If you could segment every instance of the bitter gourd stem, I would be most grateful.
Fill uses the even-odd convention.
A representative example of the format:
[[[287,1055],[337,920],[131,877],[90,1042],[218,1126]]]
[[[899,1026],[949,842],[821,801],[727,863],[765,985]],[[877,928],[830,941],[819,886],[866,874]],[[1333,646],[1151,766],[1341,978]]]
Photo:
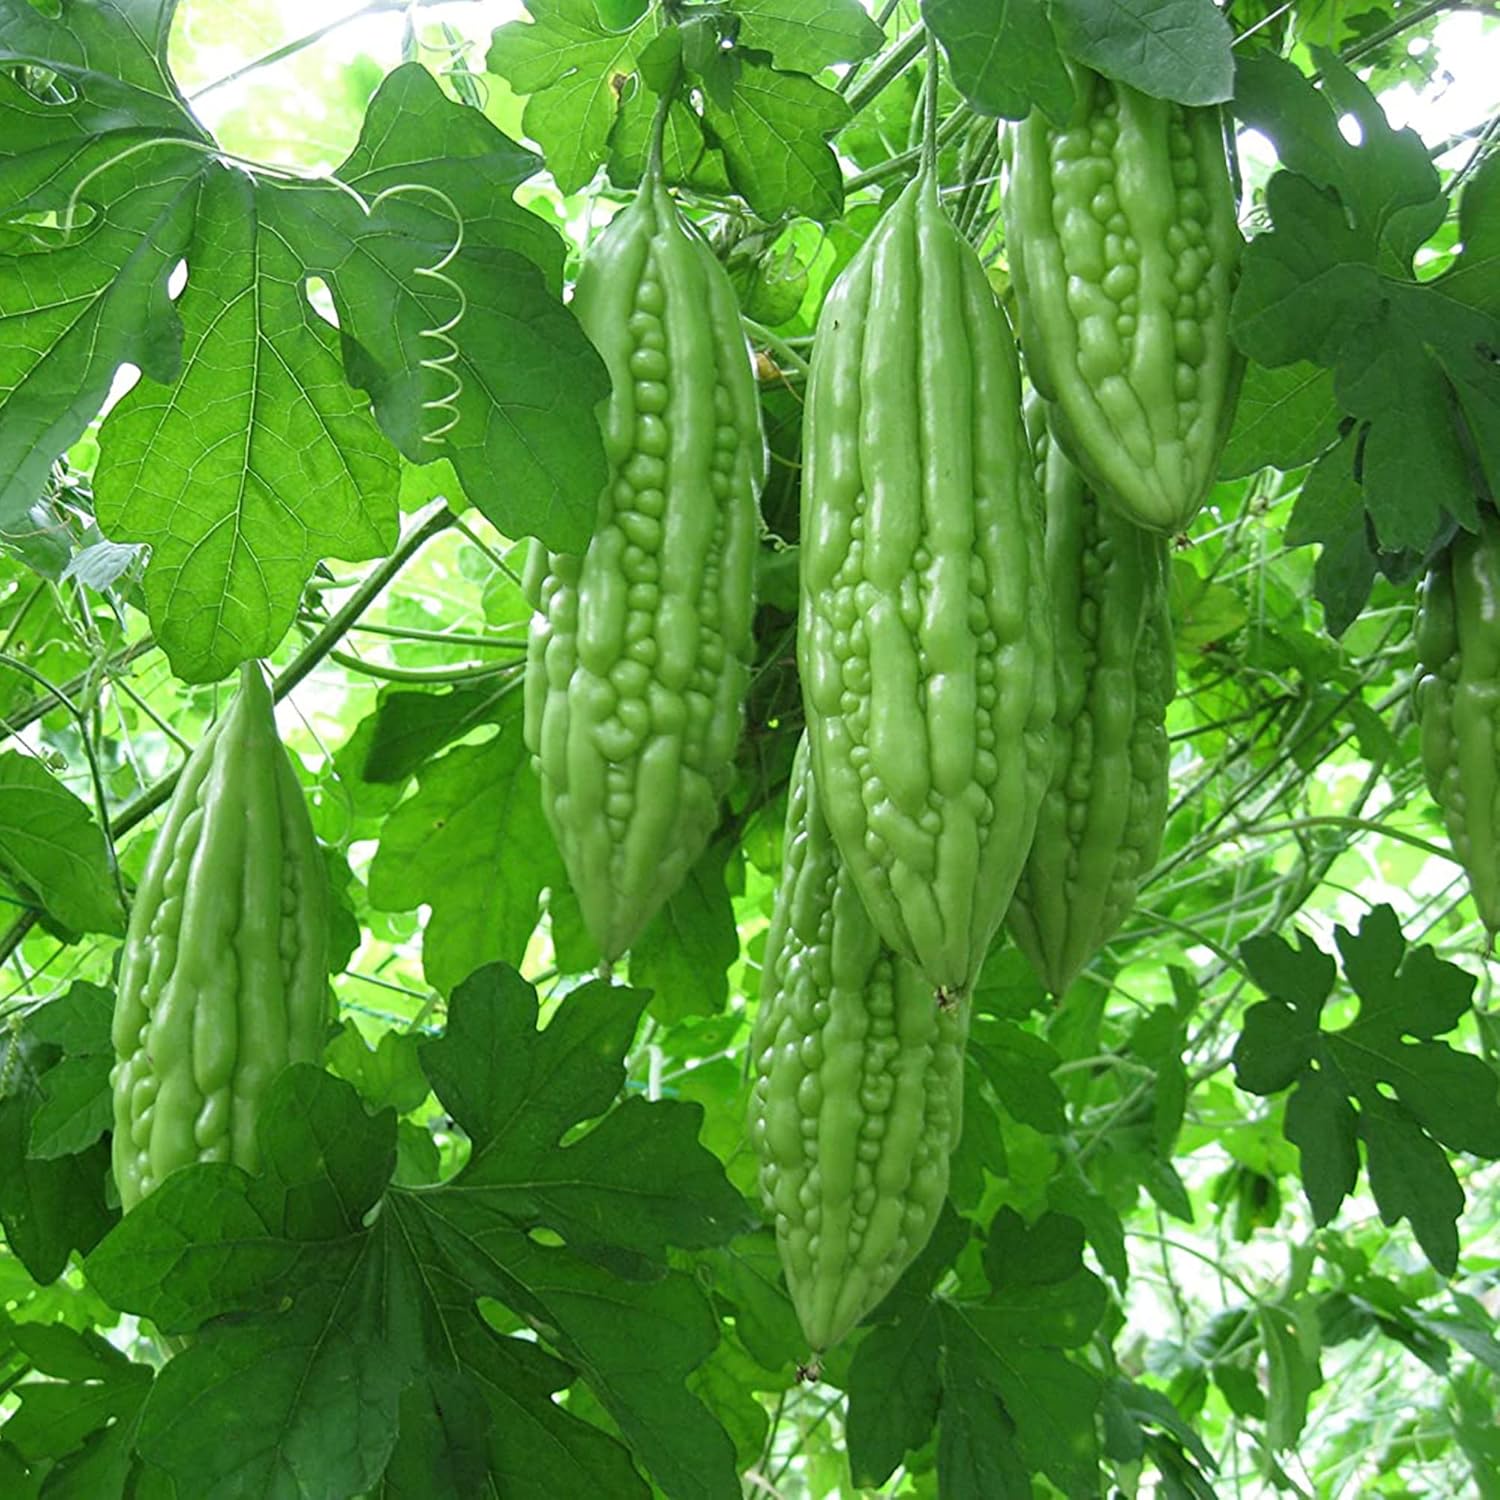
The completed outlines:
[[[881,183],[890,177],[901,175],[909,169],[920,165],[923,148],[920,144],[899,153],[862,172],[851,175],[843,182],[846,199],[862,189]],[[944,146],[975,117],[967,105],[961,105],[941,123],[938,133],[938,147]]]
[[[892,82],[900,75],[923,49],[927,28],[919,21],[896,42],[892,48],[887,52],[847,90],[846,98],[851,114],[856,114],[869,104]]]
[[[924,96],[924,124],[922,145],[922,169],[936,178],[937,162],[938,114],[938,54],[935,36],[928,28],[925,39],[926,78]]]

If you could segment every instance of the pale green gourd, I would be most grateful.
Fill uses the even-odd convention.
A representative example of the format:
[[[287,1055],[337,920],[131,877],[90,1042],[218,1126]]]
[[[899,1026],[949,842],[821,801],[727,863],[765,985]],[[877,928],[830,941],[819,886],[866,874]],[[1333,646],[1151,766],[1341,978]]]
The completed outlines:
[[[774,1225],[787,1284],[810,1347],[818,1353],[834,1345],[879,1303],[931,1234],[946,1195],[950,1155],[961,1129],[964,1049],[969,1019],[968,999],[939,1004],[919,970],[884,947],[842,862],[822,813],[804,737],[797,750],[789,798],[782,875],[764,955],[759,1007],[752,1042],[754,1079],[749,1133],[760,1161],[760,1191]]]
[[[299,785],[277,734],[271,697],[258,663],[241,668],[238,693],[185,762],[133,900],[120,969],[113,1028],[114,1175],[126,1211],[179,1166],[208,1161],[231,1162],[253,1172],[259,1164],[257,1129],[261,1102],[271,1081],[287,1064],[319,1059],[331,1008],[328,982],[329,900],[326,872]]]
[[[584,555],[550,553],[533,543],[525,582],[534,607],[525,686],[525,736],[541,781],[543,803],[589,931],[606,962],[618,959],[686,876],[716,828],[741,728],[752,648],[753,568],[765,450],[750,354],[729,277],[707,244],[681,218],[653,166],[633,203],[616,215],[584,257],[572,306],[606,363],[613,383],[602,423],[611,477],[600,497],[595,532]]]
[[[1042,546],[1042,519],[1021,412],[1019,371],[1010,328],[977,255],[943,212],[930,166],[900,194],[829,292],[818,322],[805,411],[798,652],[812,761],[826,818],[847,868],[884,942],[919,966],[931,987],[951,996],[968,992],[1003,917],[1025,858],[1051,767],[1052,633]]]
[[[1175,690],[1175,662],[1170,611],[1168,542],[1098,503],[1077,469],[1045,432],[1045,421],[1037,421],[1047,520],[1046,548],[1056,627],[1057,710],[1053,777],[1040,812],[1029,858],[1007,915],[1008,930],[1050,991],[1059,996],[1128,917],[1139,882],[1157,858],[1167,808],[1169,752],[1164,716]]]

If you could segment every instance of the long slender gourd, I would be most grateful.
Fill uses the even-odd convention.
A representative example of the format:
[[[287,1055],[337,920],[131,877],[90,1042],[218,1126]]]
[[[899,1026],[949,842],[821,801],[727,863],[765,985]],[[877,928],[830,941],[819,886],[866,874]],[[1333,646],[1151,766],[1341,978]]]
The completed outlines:
[[[920,972],[882,945],[824,821],[804,736],[795,758],[786,824],[782,876],[766,944],[752,1052],[755,1070],[749,1131],[760,1162],[761,1194],[774,1225],[788,1288],[810,1346],[816,1353],[830,1348],[878,1304],[930,1236],[947,1191],[949,1155],[960,1134],[968,999],[940,1006]]]
[[[1046,519],[1046,551],[1055,617],[1057,678],[1056,761],[1030,853],[1006,919],[1009,931],[1051,993],[1061,995],[1094,954],[1113,936],[1133,905],[1138,881],[1156,860],[1168,801],[1168,746],[1164,716],[1175,689],[1174,648],[1169,604],[1167,542],[1099,504],[1079,472],[1044,431],[1040,434]]]
[[[122,1204],[127,1211],[176,1168],[199,1161],[228,1161],[253,1172],[258,1164],[257,1125],[261,1102],[271,1080],[287,1064],[320,1058],[330,1013],[328,980],[329,900],[326,871],[298,782],[276,731],[271,695],[257,662],[242,666],[237,694],[186,761],[134,897],[122,958],[113,1024],[113,1168]]]
[[[1008,132],[1009,162],[1004,199],[1007,250],[1019,307],[1019,332],[1030,378],[1052,404],[1053,430],[1101,498],[1142,527],[1171,534],[1187,526],[1211,487],[1230,424],[1243,365],[1229,338],[1229,312],[1241,245],[1218,108],[1183,107],[1074,66],[1077,106],[1067,126],[1055,129],[1037,109]]]
[[[1454,853],[1466,871],[1475,905],[1492,941],[1500,926],[1500,518],[1484,508],[1478,533],[1462,531],[1431,567],[1420,589],[1415,637],[1420,671],[1418,694],[1422,762],[1429,791],[1443,813]]]
[[[931,169],[924,169],[897,199],[830,290],[818,322],[805,413],[798,654],[813,767],[833,837],[879,933],[891,948],[916,963],[931,985],[951,996],[968,991],[1010,901],[1050,772],[1050,726],[1053,709],[1052,638],[1042,548],[1042,521],[1021,414],[1017,358],[1010,329],[978,257],[943,213]]]
[[[706,243],[684,223],[653,165],[635,198],[591,245],[580,270],[572,309],[608,365],[613,388],[602,414],[610,480],[599,498],[595,533],[582,556],[547,552],[534,543],[525,580],[534,606],[526,675],[525,736],[540,778],[544,806],[589,931],[606,961],[618,959],[681,882],[712,836],[739,737],[752,647],[753,565],[765,452],[750,354],[729,277]]]

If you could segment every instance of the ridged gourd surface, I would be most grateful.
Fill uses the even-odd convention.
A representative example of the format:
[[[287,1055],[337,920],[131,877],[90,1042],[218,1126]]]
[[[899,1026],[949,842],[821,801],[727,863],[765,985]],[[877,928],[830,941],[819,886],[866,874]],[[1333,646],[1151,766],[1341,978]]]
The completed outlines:
[[[1169,602],[1167,542],[1098,504],[1081,475],[1043,430],[1040,436],[1047,523],[1046,549],[1056,627],[1057,703],[1054,775],[1039,816],[1032,849],[1007,916],[1009,931],[1049,990],[1059,996],[1119,927],[1134,905],[1138,882],[1157,858],[1167,806],[1169,749],[1164,718],[1175,689],[1175,663]]]
[[[114,1172],[123,1207],[128,1210],[176,1168],[196,1162],[231,1162],[253,1172],[258,1166],[257,1128],[261,1099],[274,1076],[289,1063],[318,1061],[330,1012],[327,973],[329,906],[326,872],[298,782],[276,731],[272,701],[258,663],[242,668],[238,693],[185,763],[134,897],[122,958],[113,1024]]]
[[[1053,127],[1038,109],[1011,130],[1004,206],[1008,256],[1016,287],[1021,342],[1031,379],[1052,403],[1054,430],[1101,497],[1139,525],[1169,534],[1191,521],[1215,478],[1244,366],[1229,338],[1228,318],[1242,245],[1218,109],[1188,107],[1149,97],[1130,87],[1075,66],[1078,106],[1066,127]]]
[[[611,479],[599,499],[595,533],[583,555],[550,553],[533,543],[525,581],[534,607],[526,679],[525,736],[542,783],[543,803],[590,933],[606,961],[617,959],[682,881],[714,832],[740,734],[752,644],[753,568],[765,451],[750,355],[728,276],[705,242],[685,225],[655,174],[590,247],[580,271],[572,308],[608,366],[613,389],[602,418]]]
[[[920,972],[883,945],[842,862],[821,811],[804,738],[795,761],[786,825],[783,869],[764,955],[760,1001],[751,1047],[755,1071],[749,1131],[759,1159],[762,1198],[772,1218],[787,1284],[810,1346],[819,1353],[835,1344],[879,1303],[931,1234],[947,1191],[949,1155],[960,1133],[968,1000],[939,1005]]]
[[[886,943],[921,968],[930,985],[951,995],[968,991],[1010,901],[1049,775],[1053,690],[1051,629],[1042,551],[1042,521],[1021,414],[1017,357],[1009,326],[976,254],[945,216],[930,172],[923,172],[896,200],[831,289],[819,318],[805,412],[798,654],[813,765],[828,823],[865,905]]]
[[[1420,590],[1416,634],[1420,673],[1418,692],[1423,767],[1429,790],[1442,811],[1455,856],[1464,866],[1481,920],[1492,935],[1500,930],[1500,520],[1484,510],[1478,533],[1462,532],[1432,566]]]

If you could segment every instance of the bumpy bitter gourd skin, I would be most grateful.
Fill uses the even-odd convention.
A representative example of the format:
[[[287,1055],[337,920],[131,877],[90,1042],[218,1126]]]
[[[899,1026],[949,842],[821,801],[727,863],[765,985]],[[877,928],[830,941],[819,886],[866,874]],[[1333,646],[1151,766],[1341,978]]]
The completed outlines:
[[[1078,105],[1067,127],[1057,130],[1036,110],[1012,130],[1004,206],[1008,255],[1016,289],[1021,344],[1034,385],[1053,403],[1053,429],[1101,498],[1147,529],[1175,534],[1191,520],[1211,487],[1229,427],[1243,365],[1228,336],[1229,310],[1241,246],[1218,109],[1186,107],[1149,97],[1123,84],[1075,66]]]
[[[752,1052],[755,1070],[749,1130],[759,1158],[761,1194],[773,1221],[787,1283],[810,1347],[818,1353],[834,1345],[879,1303],[931,1234],[947,1191],[949,1155],[960,1134],[968,1000],[940,1006],[920,972],[881,943],[823,819],[804,737],[794,765],[786,827],[782,878],[767,939]]]
[[[1423,768],[1432,797],[1442,810],[1454,852],[1466,870],[1476,907],[1492,938],[1500,928],[1500,520],[1485,509],[1478,533],[1461,532],[1430,569],[1419,594],[1416,641],[1421,673],[1418,688]]]
[[[550,554],[534,544],[526,581],[534,608],[526,680],[525,736],[542,783],[543,803],[589,930],[606,961],[617,959],[684,878],[715,830],[741,728],[752,646],[753,564],[765,451],[750,353],[728,275],[705,242],[685,225],[653,169],[632,204],[616,216],[585,255],[572,307],[609,368],[613,386],[603,421],[611,478],[600,498],[595,532],[584,555]]]
[[[1169,753],[1164,716],[1175,691],[1175,662],[1169,604],[1167,542],[1097,503],[1078,470],[1042,431],[1047,558],[1056,626],[1057,719],[1053,779],[1042,805],[1030,855],[1007,916],[1008,930],[1050,992],[1059,996],[1129,914],[1140,878],[1156,860],[1167,806]]]
[[[1049,775],[1053,695],[1051,613],[1047,603],[1041,517],[1021,415],[1017,358],[1010,329],[978,258],[944,215],[932,174],[925,170],[897,199],[830,290],[818,323],[805,412],[798,654],[814,771],[833,837],[886,944],[917,964],[933,987],[953,996],[968,991],[1010,901]]]
[[[260,1103],[272,1078],[289,1063],[319,1059],[330,1013],[328,980],[329,902],[326,872],[298,782],[276,731],[272,700],[258,663],[243,666],[238,693],[185,763],[134,898],[122,958],[113,1024],[114,1175],[126,1211],[180,1165],[226,1160],[252,1171],[259,1165],[256,1131]]]

